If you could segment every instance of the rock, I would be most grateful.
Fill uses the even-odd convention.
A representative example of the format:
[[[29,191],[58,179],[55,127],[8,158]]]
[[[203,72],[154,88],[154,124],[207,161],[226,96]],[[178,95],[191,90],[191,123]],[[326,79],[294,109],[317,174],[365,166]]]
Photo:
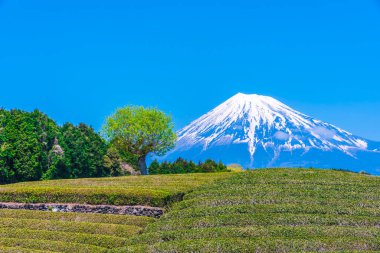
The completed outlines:
[[[37,210],[41,211],[64,212],[70,212],[89,213],[112,214],[132,215],[139,216],[146,216],[150,217],[159,218],[164,212],[163,208],[144,206],[126,206],[104,205],[97,205],[75,204],[68,204],[46,203],[18,203],[4,202],[0,202],[0,209],[16,209]]]

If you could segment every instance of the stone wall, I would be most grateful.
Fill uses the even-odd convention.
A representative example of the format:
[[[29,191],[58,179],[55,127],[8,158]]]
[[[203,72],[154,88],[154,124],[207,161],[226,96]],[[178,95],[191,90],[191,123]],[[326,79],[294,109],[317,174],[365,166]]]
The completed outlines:
[[[128,215],[145,216],[158,218],[164,213],[162,208],[142,206],[126,206],[104,205],[97,205],[75,204],[46,203],[18,203],[0,202],[0,209],[14,209],[37,210],[43,211],[62,212],[71,212],[90,213],[113,214]]]

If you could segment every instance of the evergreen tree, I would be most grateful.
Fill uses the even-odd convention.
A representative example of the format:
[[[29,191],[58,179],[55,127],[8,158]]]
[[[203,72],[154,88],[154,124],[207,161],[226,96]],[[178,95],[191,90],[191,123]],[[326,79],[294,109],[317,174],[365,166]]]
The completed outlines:
[[[229,171],[225,165],[221,162],[217,163],[214,161],[209,159],[204,162],[199,162],[197,166],[193,161],[187,161],[182,158],[178,158],[177,160],[172,163],[165,161],[160,164],[156,159],[151,164],[149,168],[150,174],[171,174],[194,173],[201,173],[222,172],[227,172]]]
[[[70,176],[70,170],[66,160],[64,152],[58,142],[58,138],[57,140],[56,138],[52,149],[49,153],[48,162],[49,160],[48,166],[48,170],[43,174],[42,179],[54,179],[69,178]]]
[[[105,169],[105,174],[112,176],[118,176],[122,174],[122,160],[118,152],[115,148],[111,146],[112,147],[108,148],[107,152],[103,159],[103,165]]]
[[[61,128],[49,117],[37,110],[31,112],[27,112],[15,109],[11,110],[0,109],[0,183],[9,183],[13,182],[45,179],[108,176],[110,174],[104,166],[103,158],[107,150],[106,142],[91,128],[83,124],[76,126],[68,123]],[[117,174],[114,169],[111,174]]]
[[[153,175],[154,174],[161,174],[159,173],[160,171],[160,165],[158,161],[157,160],[156,158],[150,165],[149,168],[149,173]]]
[[[30,113],[19,110],[15,110],[7,111],[1,108],[0,113],[0,124],[1,128],[0,133],[0,155],[1,159],[0,166],[0,173],[5,177],[0,180],[3,182],[11,182],[35,180],[39,180],[43,174],[48,168],[48,155],[55,139],[59,134],[59,129],[55,122],[49,118],[44,114],[37,110]]]
[[[77,126],[75,126],[70,123],[66,123],[61,130],[65,146],[63,148],[65,151],[65,155],[68,160],[68,163],[71,169],[71,178],[90,177],[95,177],[106,176],[107,173],[103,165],[104,154],[105,156],[107,151],[107,146],[104,140],[90,127],[82,123]]]

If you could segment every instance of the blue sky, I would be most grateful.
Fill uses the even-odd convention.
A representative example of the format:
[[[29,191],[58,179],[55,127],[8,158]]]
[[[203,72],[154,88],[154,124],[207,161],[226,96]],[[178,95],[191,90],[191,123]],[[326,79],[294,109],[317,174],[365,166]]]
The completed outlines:
[[[38,108],[48,114],[60,123],[70,121],[75,123],[85,122],[99,129],[105,117],[117,107],[132,104],[158,107],[173,116],[178,129],[238,92],[262,94],[272,96],[302,112],[336,125],[363,137],[380,141],[380,0],[326,0],[310,1],[300,0],[234,1],[166,0],[158,1],[136,0],[121,1],[77,0],[56,1],[46,0],[0,0],[0,106],[7,108],[19,108],[27,110]]]

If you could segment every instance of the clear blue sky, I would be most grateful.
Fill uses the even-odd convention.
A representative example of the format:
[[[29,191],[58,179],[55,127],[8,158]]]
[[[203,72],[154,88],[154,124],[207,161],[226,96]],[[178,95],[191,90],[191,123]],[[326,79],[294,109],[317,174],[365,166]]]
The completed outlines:
[[[241,1],[167,0],[156,1],[150,0],[67,0],[63,1],[41,0],[0,0],[0,106],[6,108],[41,109],[60,123],[68,121],[76,123],[85,122],[99,129],[105,117],[117,107],[130,104],[154,106],[172,114],[178,129],[238,92],[263,94],[272,96],[305,113],[343,128],[363,137],[380,141],[380,0],[320,0],[316,1],[290,0]]]

